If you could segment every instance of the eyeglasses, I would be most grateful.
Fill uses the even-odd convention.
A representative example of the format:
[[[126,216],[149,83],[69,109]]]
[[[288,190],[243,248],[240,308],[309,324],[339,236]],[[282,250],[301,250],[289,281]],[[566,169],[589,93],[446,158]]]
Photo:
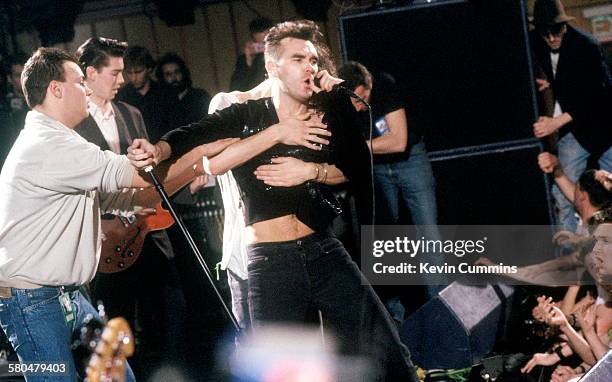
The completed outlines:
[[[542,30],[540,33],[542,36],[547,37],[551,36],[554,37],[558,37],[562,35],[565,31],[566,26],[563,22],[562,24],[558,24],[551,26],[546,29]]]

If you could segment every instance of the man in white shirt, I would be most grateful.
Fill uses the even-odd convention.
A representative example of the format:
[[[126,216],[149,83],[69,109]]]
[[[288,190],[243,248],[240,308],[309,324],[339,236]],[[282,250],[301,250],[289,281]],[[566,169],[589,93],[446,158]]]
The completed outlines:
[[[148,205],[156,199],[152,189],[139,193],[118,193],[122,188],[149,187],[149,183],[136,172],[125,156],[120,156],[89,143],[72,130],[88,115],[87,104],[90,91],[84,82],[83,74],[74,57],[60,49],[40,47],[27,62],[22,73],[22,86],[29,106],[33,109],[27,116],[24,128],[10,152],[0,174],[0,325],[23,363],[58,364],[53,375],[55,381],[75,381],[76,370],[70,347],[72,333],[79,330],[87,314],[97,315],[95,310],[78,291],[77,287],[90,281],[96,272],[101,249],[100,210],[127,213],[136,205]],[[186,183],[202,172],[189,170],[202,156],[215,154],[232,142],[226,141],[199,147],[174,163],[167,170],[167,178]],[[25,374],[28,381],[41,380],[51,374]],[[134,380],[128,367],[127,377]],[[101,198],[100,193],[109,193]]]

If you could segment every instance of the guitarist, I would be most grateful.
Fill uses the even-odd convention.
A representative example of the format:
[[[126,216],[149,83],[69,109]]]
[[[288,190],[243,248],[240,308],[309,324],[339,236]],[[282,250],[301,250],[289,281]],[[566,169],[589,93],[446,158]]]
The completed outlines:
[[[179,338],[182,331],[184,319],[179,313],[185,311],[184,300],[173,261],[174,255],[166,230],[151,232],[145,239],[141,255],[133,266],[124,271],[113,273],[98,273],[91,284],[92,301],[103,300],[107,315],[111,318],[120,316],[127,319],[131,327],[135,327],[136,306],[138,303],[139,322],[145,333],[143,340],[146,348],[149,339],[159,338],[161,333],[153,333],[160,329],[153,322],[164,322],[163,318],[157,320],[153,318],[158,300],[150,296],[169,295],[161,291],[166,287],[171,288],[174,296],[179,296],[173,299],[173,325],[163,332]],[[85,81],[92,92],[88,106],[89,116],[75,129],[82,137],[106,150],[110,150],[118,154],[126,154],[128,147],[134,138],[148,138],[143,117],[138,109],[123,102],[113,100],[119,89],[124,83],[123,72],[124,68],[123,55],[127,47],[127,43],[99,37],[92,37],[80,46],[75,54],[85,75]],[[145,210],[145,214],[153,211]]]

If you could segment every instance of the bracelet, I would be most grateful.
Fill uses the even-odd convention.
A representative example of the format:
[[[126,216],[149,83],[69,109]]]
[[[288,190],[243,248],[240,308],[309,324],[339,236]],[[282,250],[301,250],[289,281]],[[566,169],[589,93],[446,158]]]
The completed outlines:
[[[324,173],[323,178],[321,182],[321,183],[325,183],[326,179],[327,180],[328,173],[327,166],[325,164],[321,165],[323,166],[323,171]]]
[[[577,321],[577,317],[576,314],[572,313],[570,316],[571,321],[569,322],[571,326],[575,328],[576,326]]]
[[[318,164],[313,165],[315,166],[315,170],[316,174],[315,178],[312,180],[316,181],[318,180],[320,172],[320,169]]]
[[[564,355],[563,356],[562,350],[563,346],[561,345],[554,349],[555,354],[558,356],[560,361],[562,361],[567,358],[569,358]]]

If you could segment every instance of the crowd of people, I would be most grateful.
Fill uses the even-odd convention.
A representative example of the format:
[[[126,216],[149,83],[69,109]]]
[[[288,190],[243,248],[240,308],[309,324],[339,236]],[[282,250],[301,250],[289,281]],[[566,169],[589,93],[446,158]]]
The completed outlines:
[[[201,343],[215,341],[226,322],[177,225],[148,233],[142,242],[142,253],[132,266],[109,273],[97,272],[99,262],[111,262],[104,250],[113,239],[113,227],[140,222],[161,213],[160,199],[143,170],[152,164],[208,262],[227,270],[227,288],[234,316],[244,332],[256,332],[281,322],[318,323],[337,341],[340,354],[365,357],[372,361],[374,380],[418,380],[408,350],[401,342],[397,330],[407,315],[395,288],[371,288],[348,253],[359,245],[339,241],[330,225],[344,210],[336,195],[340,186],[355,200],[355,220],[360,224],[402,224],[400,209],[404,205],[422,237],[438,240],[435,178],[427,153],[424,133],[408,127],[409,108],[391,73],[371,72],[361,63],[350,61],[338,68],[316,23],[305,20],[276,23],[260,17],[249,24],[251,36],[238,60],[227,92],[214,95],[193,85],[188,64],[171,51],[155,60],[146,48],[102,37],[88,38],[73,54],[56,48],[40,48],[29,57],[19,53],[3,58],[5,77],[0,113],[1,154],[0,201],[0,324],[21,362],[60,362],[67,366],[66,380],[74,380],[81,367],[71,356],[71,341],[89,316],[99,317],[94,306],[102,300],[107,317],[124,317],[137,334],[136,354],[126,372],[126,379],[147,378],[152,364],[168,362],[184,365],[190,351],[197,360]],[[542,283],[541,275],[553,270],[586,269],[583,279],[568,288],[562,302],[540,295],[532,317],[551,328],[546,335],[555,342],[548,352],[536,352],[520,370],[527,375],[548,366],[552,382],[567,382],[580,376],[606,355],[612,342],[612,120],[612,80],[595,39],[574,27],[559,0],[536,0],[534,8],[534,27],[530,36],[541,116],[533,125],[534,137],[542,139],[545,150],[536,159],[543,172],[551,175],[560,231],[554,237],[563,255],[550,261],[522,268],[516,277],[534,284]],[[223,205],[223,219],[189,219],[202,203]],[[424,275],[427,298],[434,298],[449,282],[443,275]],[[202,337],[186,335],[195,327],[215,328]]]

